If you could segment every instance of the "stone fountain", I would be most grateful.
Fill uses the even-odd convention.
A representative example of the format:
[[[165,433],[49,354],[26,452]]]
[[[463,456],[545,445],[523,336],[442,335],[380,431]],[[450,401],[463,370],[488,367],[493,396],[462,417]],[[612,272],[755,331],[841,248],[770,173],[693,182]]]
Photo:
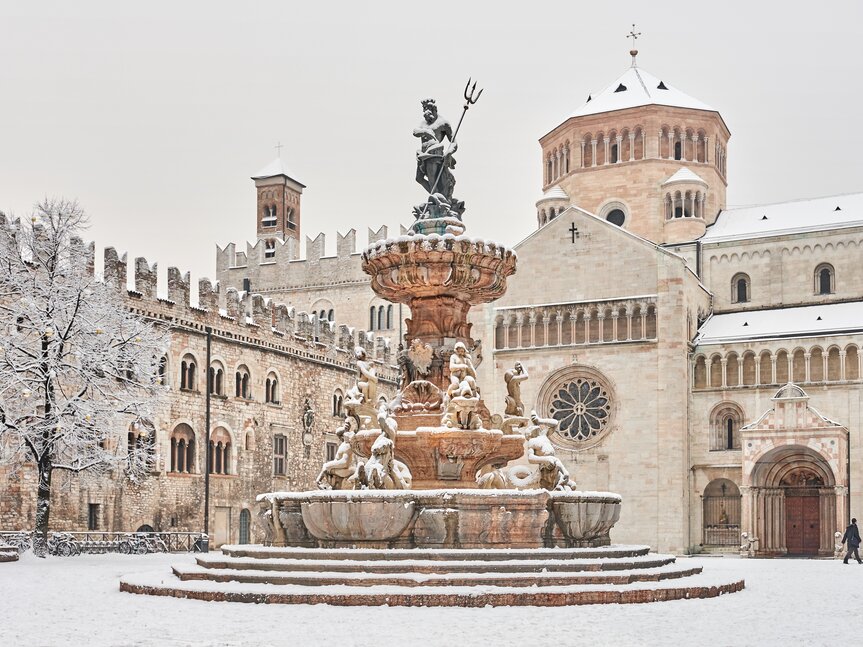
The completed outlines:
[[[552,605],[641,602],[714,596],[743,589],[744,582],[705,578],[698,566],[676,565],[674,556],[650,554],[648,546],[612,546],[608,534],[620,515],[621,498],[614,493],[580,492],[549,439],[559,422],[525,410],[520,386],[529,376],[519,363],[506,373],[506,408],[502,415],[492,415],[483,402],[475,370],[481,359],[480,341],[472,338],[468,316],[471,306],[500,298],[516,268],[515,253],[498,244],[465,237],[464,204],[453,196],[457,128],[438,115],[434,100],[423,101],[423,122],[413,133],[422,141],[417,156],[417,181],[429,192],[426,202],[414,208],[416,220],[408,235],[372,244],[362,255],[362,265],[379,297],[410,306],[406,342],[399,348],[400,388],[391,403],[377,396],[377,370],[362,348],[356,349],[356,377],[344,400],[345,417],[336,432],[341,442],[333,459],[322,466],[315,491],[263,493],[258,499],[265,546],[222,546],[221,554],[197,556],[195,565],[174,565],[175,581],[148,574],[121,578],[120,589],[134,593],[211,600],[301,604],[443,606]],[[467,83],[463,116],[479,96]]]
[[[456,133],[431,99],[423,101],[423,121],[414,133],[421,143],[417,156],[417,181],[429,192],[426,202],[414,208],[415,221],[407,235],[374,243],[362,253],[362,265],[377,296],[409,306],[412,318],[406,320],[407,333],[398,353],[401,380],[398,394],[389,404],[378,400],[376,370],[361,347],[356,352],[357,377],[345,401],[345,419],[337,432],[341,443],[334,460],[325,464],[317,480],[321,491],[262,495],[265,517],[274,545],[327,546],[360,545],[383,547],[487,547],[596,546],[609,544],[609,531],[619,516],[620,498],[612,493],[579,493],[547,436],[558,421],[525,414],[519,384],[528,377],[519,364],[507,377],[507,408],[502,416],[489,413],[477,383],[476,365],[481,359],[481,343],[472,337],[468,314],[473,305],[490,302],[505,294],[507,278],[516,272],[516,254],[500,244],[465,236],[464,203],[454,197],[455,179],[453,173]],[[466,87],[463,116],[479,96]],[[507,468],[507,463],[525,457],[528,464]]]

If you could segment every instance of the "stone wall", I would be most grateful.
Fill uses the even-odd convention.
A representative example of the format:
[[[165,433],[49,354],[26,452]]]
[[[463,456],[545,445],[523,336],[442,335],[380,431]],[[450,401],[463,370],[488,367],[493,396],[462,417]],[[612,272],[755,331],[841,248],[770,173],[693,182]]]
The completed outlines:
[[[52,492],[51,528],[58,530],[87,530],[90,504],[98,505],[98,530],[133,531],[145,524],[158,530],[201,531],[203,524],[206,396],[205,392],[207,328],[211,329],[211,359],[225,369],[224,394],[211,396],[211,432],[225,431],[230,439],[227,475],[211,474],[210,532],[233,542],[239,541],[239,511],[252,510],[257,493],[311,488],[340,419],[333,416],[333,393],[354,384],[353,349],[362,344],[378,364],[382,395],[393,396],[396,377],[387,340],[334,323],[321,322],[317,329],[309,315],[271,302],[260,295],[221,289],[204,278],[199,285],[199,305],[190,305],[188,276],[171,267],[168,273],[168,299],[157,298],[156,268],[143,259],[135,259],[135,290],[126,290],[127,262],[112,249],[106,249],[104,277],[133,311],[170,329],[165,379],[167,397],[155,421],[155,466],[150,477],[140,484],[131,484],[118,473],[107,477],[55,474]],[[5,468],[0,474],[0,527],[6,529],[28,528],[33,526],[35,499],[35,471],[27,464],[15,472]],[[188,474],[171,470],[171,433],[180,425],[189,425],[195,436],[194,464]],[[250,398],[235,397],[234,373],[241,364],[250,370]],[[286,438],[285,475],[274,475],[274,438],[278,434]],[[304,443],[301,416],[307,398],[316,416],[311,439]],[[197,364],[196,379],[189,389],[181,389],[180,367],[184,358]],[[277,402],[266,403],[264,388],[266,378],[278,377]],[[230,527],[217,527],[216,508],[229,509]],[[127,430],[117,430],[118,451],[125,449]],[[257,529],[251,524],[253,542]]]

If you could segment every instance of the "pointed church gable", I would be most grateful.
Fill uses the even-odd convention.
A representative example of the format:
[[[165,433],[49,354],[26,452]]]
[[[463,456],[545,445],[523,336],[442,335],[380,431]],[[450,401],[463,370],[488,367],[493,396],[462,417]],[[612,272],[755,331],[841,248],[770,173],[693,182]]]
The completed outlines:
[[[571,207],[514,247],[519,257],[519,271],[509,281],[507,293],[496,305],[568,302],[656,294],[659,257],[669,253],[649,242],[578,208]]]

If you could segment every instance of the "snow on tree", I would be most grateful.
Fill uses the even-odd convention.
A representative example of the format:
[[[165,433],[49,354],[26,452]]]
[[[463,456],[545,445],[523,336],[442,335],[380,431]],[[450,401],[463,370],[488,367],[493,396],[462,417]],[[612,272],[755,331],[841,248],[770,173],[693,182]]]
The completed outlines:
[[[0,459],[17,467],[34,464],[38,475],[35,529],[37,554],[44,554],[49,524],[52,475],[57,470],[103,474],[112,472],[134,481],[145,478],[153,464],[155,435],[152,421],[164,392],[161,383],[162,358],[168,344],[167,332],[134,313],[123,303],[118,286],[106,285],[95,277],[92,264],[93,246],[85,246],[78,235],[86,225],[86,215],[76,202],[48,199],[38,204],[29,222],[9,221],[0,213]]]

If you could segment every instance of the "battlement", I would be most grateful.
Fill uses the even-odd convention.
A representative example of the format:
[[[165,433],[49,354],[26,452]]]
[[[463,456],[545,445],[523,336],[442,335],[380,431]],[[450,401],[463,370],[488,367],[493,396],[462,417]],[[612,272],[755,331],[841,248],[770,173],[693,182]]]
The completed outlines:
[[[257,268],[265,269],[269,266],[278,266],[281,280],[285,285],[295,285],[307,283],[310,271],[325,272],[332,269],[341,272],[346,272],[353,268],[356,275],[344,274],[346,278],[359,278],[363,276],[357,256],[363,251],[356,248],[356,229],[351,229],[346,233],[337,232],[336,251],[335,256],[326,254],[326,234],[322,232],[313,239],[306,236],[305,247],[305,257],[301,259],[299,242],[291,237],[283,241],[276,239],[260,239],[256,243],[246,242],[245,251],[238,251],[237,243],[229,243],[222,248],[217,246],[216,262],[217,272],[221,278],[223,272],[234,274],[239,272],[247,275],[258,276]],[[376,232],[369,228],[367,234],[368,246],[388,238],[388,226],[382,225]],[[405,226],[400,226],[401,235],[408,233]]]
[[[175,267],[169,267],[167,274],[167,298],[158,298],[158,265],[138,256],[134,263],[134,289],[127,289],[128,262],[126,253],[120,257],[114,247],[107,247],[104,254],[104,281],[126,299],[133,310],[148,317],[180,326],[202,330],[210,326],[216,333],[273,348],[300,350],[305,354],[320,355],[321,359],[342,364],[351,364],[356,346],[362,346],[373,359],[385,365],[391,365],[391,353],[387,339],[315,316],[275,302],[259,294],[243,292],[229,287],[223,295],[219,284],[202,277],[198,283],[198,304],[191,304],[190,273],[182,273]],[[94,247],[92,242],[82,254],[92,266]]]

